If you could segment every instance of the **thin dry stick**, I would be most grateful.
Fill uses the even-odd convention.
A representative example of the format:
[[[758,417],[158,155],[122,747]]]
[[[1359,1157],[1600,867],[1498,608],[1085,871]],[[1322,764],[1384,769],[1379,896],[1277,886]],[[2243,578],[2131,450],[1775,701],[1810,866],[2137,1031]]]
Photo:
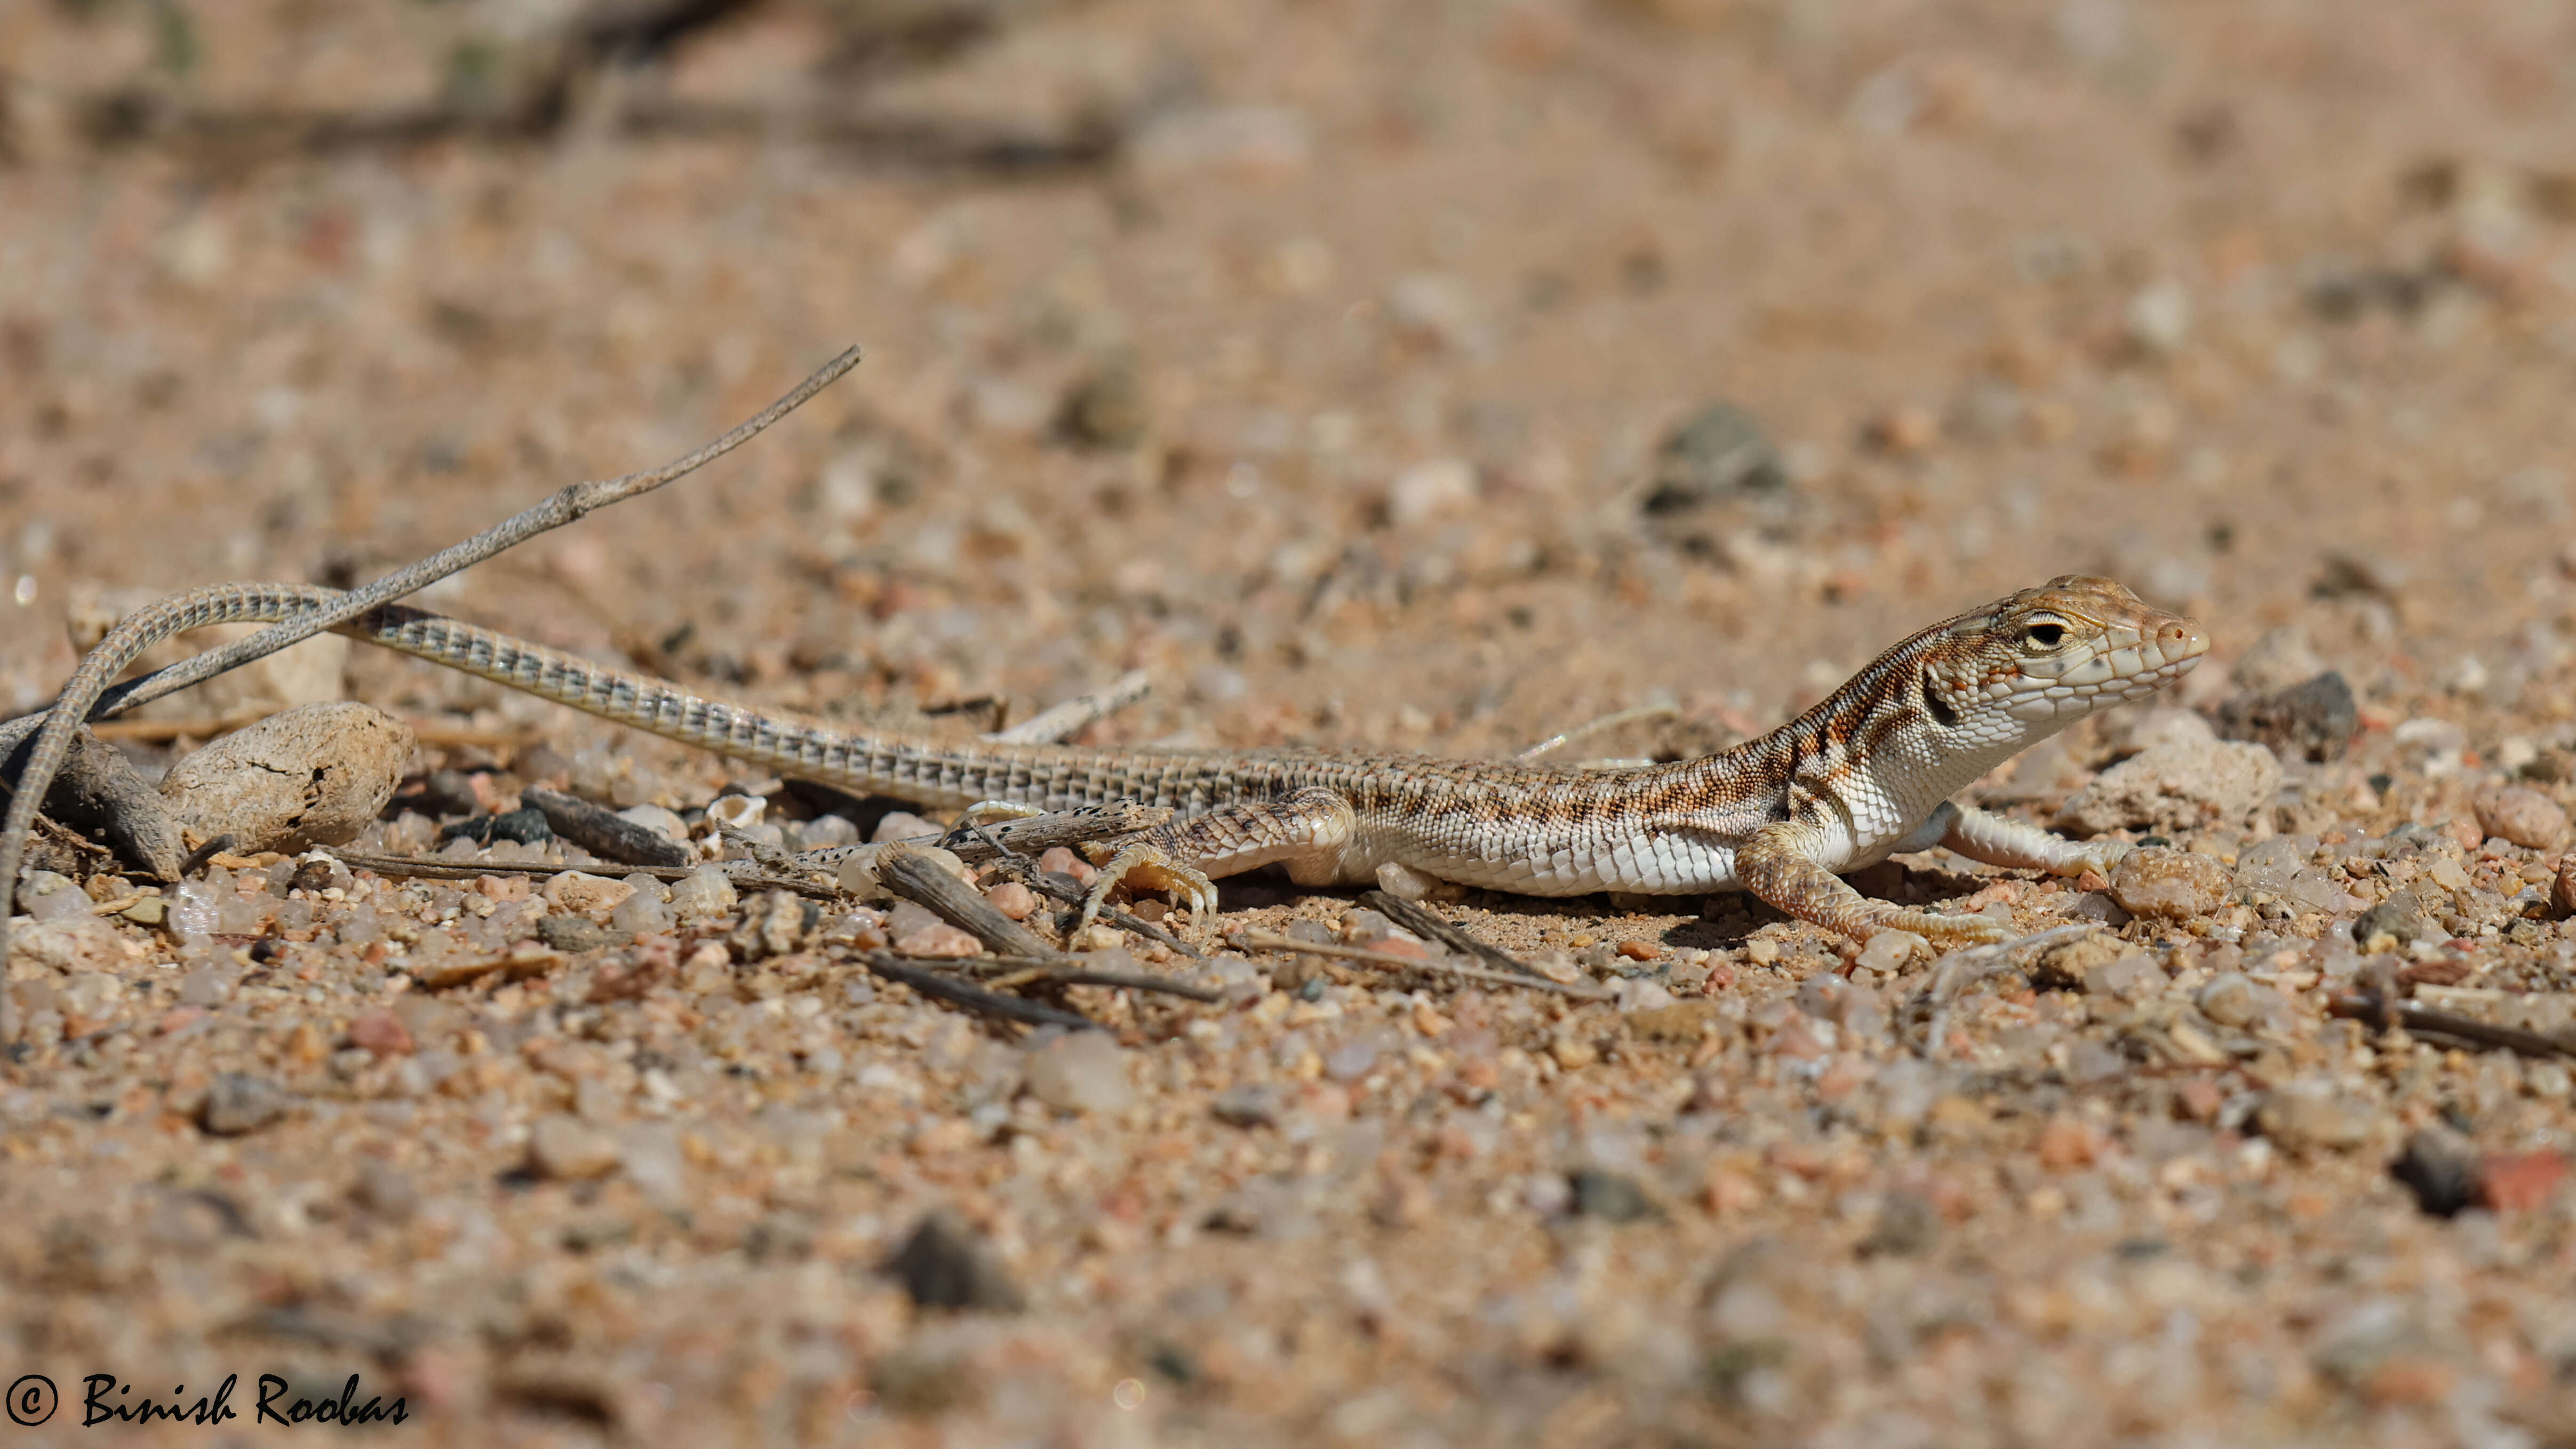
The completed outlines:
[[[1571,743],[1630,723],[1677,716],[1680,710],[1671,702],[1656,702],[1611,713],[1587,722],[1528,747],[1515,756],[1515,760],[1532,761],[1545,756]]]
[[[1066,742],[1094,723],[1136,703],[1150,694],[1151,683],[1146,671],[1130,671],[1103,690],[1070,698],[1014,726],[985,735],[986,741],[1009,744],[1050,744]]]
[[[1299,941],[1286,937],[1248,932],[1234,938],[1245,948],[1320,955],[1410,969],[1444,971],[1463,978],[1551,992],[1583,1000],[1611,1000],[1616,994],[1593,986],[1589,988],[1542,978],[1472,967],[1445,960],[1429,960],[1361,947]]]
[[[397,599],[600,508],[649,492],[705,465],[752,438],[857,365],[861,352],[853,346],[755,417],[680,459],[617,479],[568,485],[550,499],[493,527],[324,606],[109,692],[108,683],[158,637],[121,626],[88,655],[48,712],[0,726],[0,759],[13,753],[31,729],[37,735],[0,828],[0,960],[7,960],[7,916],[13,907],[18,872],[37,807],[70,746],[73,731],[94,715],[114,714],[228,671]],[[0,1043],[14,1043],[18,1035],[13,1001],[0,990]]]

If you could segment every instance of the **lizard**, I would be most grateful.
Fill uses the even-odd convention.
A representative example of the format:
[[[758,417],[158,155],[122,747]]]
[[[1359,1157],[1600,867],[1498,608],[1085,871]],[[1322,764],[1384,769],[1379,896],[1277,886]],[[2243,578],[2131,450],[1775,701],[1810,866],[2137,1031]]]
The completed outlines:
[[[1017,815],[1130,799],[1175,810],[1168,824],[1094,846],[1100,869],[1079,921],[1086,926],[1117,885],[1170,890],[1176,903],[1204,914],[1216,908],[1215,879],[1278,862],[1298,885],[1357,884],[1407,872],[1455,884],[1545,897],[1612,891],[1664,896],[1743,890],[1790,916],[1858,939],[1897,929],[1938,941],[1991,942],[2007,935],[2005,924],[1980,914],[1935,914],[1861,896],[1840,874],[1939,845],[1981,863],[2069,875],[2108,870],[2130,847],[2116,840],[2075,841],[1950,799],[2000,763],[2094,711],[2151,695],[2191,671],[2210,646],[2204,630],[2107,579],[2067,575],[1928,626],[1887,650],[1823,700],[1772,732],[1716,753],[1672,763],[1596,770],[1405,754],[948,743],[873,736],[744,707],[406,605],[384,605],[336,627],[336,631],[763,768],[938,809]],[[283,620],[341,597],[320,586],[228,583],[176,596],[126,618],[87,656],[62,698],[85,702],[158,638],[212,623]],[[52,768],[41,741],[0,833],[0,880],[14,876],[18,845]]]

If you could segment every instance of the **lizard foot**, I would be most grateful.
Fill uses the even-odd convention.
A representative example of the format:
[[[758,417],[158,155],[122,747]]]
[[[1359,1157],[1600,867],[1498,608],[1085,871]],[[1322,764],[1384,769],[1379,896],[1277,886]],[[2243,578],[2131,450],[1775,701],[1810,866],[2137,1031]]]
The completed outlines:
[[[1176,906],[1200,914],[1211,914],[1217,909],[1218,893],[1212,878],[1197,868],[1172,859],[1161,846],[1147,840],[1135,840],[1121,846],[1100,863],[1098,876],[1089,889],[1075,931],[1089,927],[1113,890],[1123,882],[1134,888],[1169,890]]]

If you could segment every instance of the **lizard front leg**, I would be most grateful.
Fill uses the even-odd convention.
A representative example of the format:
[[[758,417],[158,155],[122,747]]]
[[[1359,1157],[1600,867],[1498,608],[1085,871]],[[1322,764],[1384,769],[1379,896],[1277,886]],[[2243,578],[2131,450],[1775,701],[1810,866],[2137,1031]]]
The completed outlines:
[[[1751,894],[1789,915],[1863,941],[1880,930],[1906,930],[1934,940],[1988,942],[2005,939],[2005,925],[1979,915],[1939,916],[1863,897],[1821,861],[1822,833],[1812,826],[1786,821],[1763,827],[1746,840],[1735,855],[1736,874]]]
[[[1280,862],[1288,863],[1292,876],[1301,880],[1331,880],[1333,861],[1356,833],[1356,815],[1347,797],[1328,787],[1308,787],[1274,800],[1238,802],[1159,826],[1122,842],[1101,842],[1086,847],[1101,869],[1087,897],[1077,927],[1088,926],[1112,890],[1121,883],[1174,891],[1177,902],[1196,912],[1214,912],[1218,899],[1212,879]]]
[[[1946,812],[1950,816],[1938,843],[1974,861],[2005,868],[2044,870],[2063,877],[2076,877],[2090,869],[2107,876],[2112,867],[2133,848],[2129,843],[2115,840],[2070,841],[2043,828],[1975,808],[1946,803],[1935,813],[1935,820]]]

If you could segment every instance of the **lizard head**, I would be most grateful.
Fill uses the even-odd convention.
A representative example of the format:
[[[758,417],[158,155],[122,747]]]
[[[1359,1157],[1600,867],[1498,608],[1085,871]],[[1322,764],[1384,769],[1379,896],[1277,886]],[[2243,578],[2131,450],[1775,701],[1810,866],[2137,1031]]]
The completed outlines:
[[[1935,721],[1954,728],[1983,718],[2008,731],[1997,714],[2016,723],[2024,741],[2067,725],[2089,713],[2153,694],[2192,671],[2209,647],[2208,635],[2193,621],[2152,607],[2113,580],[2071,574],[2013,594],[1941,626],[1947,646],[1925,660],[1922,678],[1926,708]]]

